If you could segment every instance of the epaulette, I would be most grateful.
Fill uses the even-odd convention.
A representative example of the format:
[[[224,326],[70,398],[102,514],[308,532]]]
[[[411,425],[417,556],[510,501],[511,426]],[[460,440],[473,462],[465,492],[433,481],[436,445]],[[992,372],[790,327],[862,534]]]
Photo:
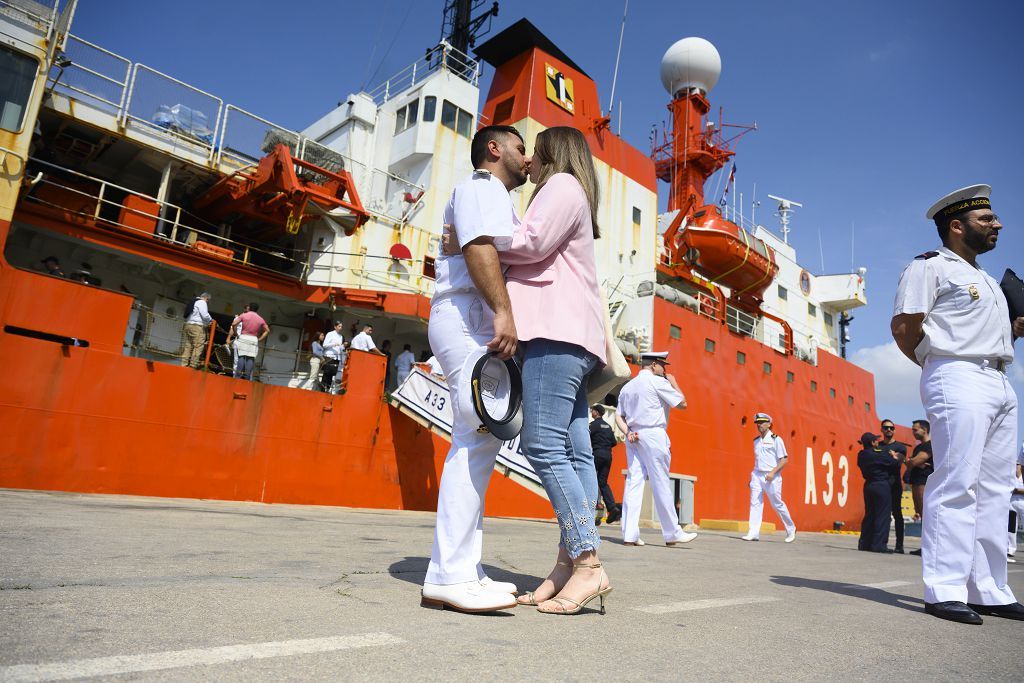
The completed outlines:
[[[939,251],[929,251],[915,257],[915,260],[924,260],[929,259],[935,257],[939,255]]]

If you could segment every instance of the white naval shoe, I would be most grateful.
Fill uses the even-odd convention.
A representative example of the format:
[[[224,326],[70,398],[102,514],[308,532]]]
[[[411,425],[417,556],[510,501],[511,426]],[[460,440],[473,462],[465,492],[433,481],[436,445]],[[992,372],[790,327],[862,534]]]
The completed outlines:
[[[622,542],[624,546],[642,546],[646,545],[644,541],[638,538],[637,540],[632,542],[626,541]]]
[[[665,542],[665,546],[675,546],[673,545],[688,543],[697,538],[698,534],[694,532],[689,532],[681,531],[681,535],[670,541]]]
[[[510,582],[501,582],[495,581],[489,577],[486,576],[478,581],[486,590],[498,593],[516,594],[518,591],[516,585]]]
[[[424,583],[421,592],[421,606],[440,610],[449,609],[466,613],[482,613],[514,608],[517,604],[516,598],[510,593],[498,593],[484,587],[479,580],[464,583],[444,585]]]
[[[796,538],[796,531],[794,531],[786,535],[784,542],[787,543],[792,543]]]
[[[741,540],[748,541],[755,541],[753,542],[759,541],[759,537],[749,533],[741,537]]]

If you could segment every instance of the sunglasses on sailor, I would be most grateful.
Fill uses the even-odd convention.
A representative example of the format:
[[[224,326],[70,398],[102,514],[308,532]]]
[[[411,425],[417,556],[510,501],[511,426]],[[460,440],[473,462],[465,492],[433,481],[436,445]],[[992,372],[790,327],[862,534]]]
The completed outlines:
[[[895,428],[894,425],[886,425],[884,424],[880,426],[882,430],[890,431],[894,431]]]

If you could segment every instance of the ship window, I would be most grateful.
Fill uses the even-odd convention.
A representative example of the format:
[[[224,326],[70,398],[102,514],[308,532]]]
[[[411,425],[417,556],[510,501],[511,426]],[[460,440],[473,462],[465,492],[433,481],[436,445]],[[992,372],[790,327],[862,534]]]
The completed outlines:
[[[854,405],[854,398],[851,394],[851,396],[848,396],[848,403],[851,407],[852,406]]]
[[[836,391],[833,387],[829,389],[829,394],[832,399],[836,398]]]
[[[26,107],[34,85],[38,64],[35,59],[2,45],[0,52],[0,111],[0,128],[12,132],[21,131]]]
[[[823,311],[823,318],[825,323],[828,327],[832,327],[833,323],[833,318],[832,314]]]
[[[706,351],[710,353],[714,353],[715,349],[715,342],[710,339],[705,339],[704,347]]]
[[[512,115],[514,102],[514,96],[506,99],[496,105],[494,115],[494,123],[497,124],[510,120]]]
[[[669,331],[670,338],[675,339],[681,339],[681,328],[673,324],[670,324]]]
[[[810,380],[810,389],[812,393],[817,391],[817,382],[812,380],[811,382]]]
[[[795,374],[791,371],[787,371],[787,383],[793,383],[795,380]]]
[[[458,112],[457,126],[456,130],[458,134],[468,138],[472,137],[472,116],[466,111],[459,109]]]
[[[770,362],[764,362],[763,365],[763,372],[768,375],[772,374],[772,366]]]
[[[865,402],[864,404],[865,410],[866,412],[870,413],[871,409],[870,403],[869,402]]]
[[[422,120],[425,122],[431,122],[435,119],[436,103],[436,96],[425,96],[424,101],[423,116]]]
[[[778,288],[778,298],[783,301],[787,300],[788,295],[788,291],[783,286],[779,285]]]
[[[635,225],[639,225],[641,222],[642,214],[640,209],[636,207],[633,207],[632,212],[632,221]]]
[[[746,357],[746,356],[744,352],[737,352],[737,357],[736,355],[737,363],[740,365],[745,365]]]
[[[816,317],[817,315],[817,309],[815,305],[810,303],[808,303],[808,315],[812,317]]]
[[[458,109],[453,104],[446,100],[444,100],[442,104],[441,117],[441,124],[455,131],[456,125],[457,113]]]
[[[395,135],[409,128],[417,122],[418,108],[418,100],[414,100],[407,105],[396,112],[396,116]]]

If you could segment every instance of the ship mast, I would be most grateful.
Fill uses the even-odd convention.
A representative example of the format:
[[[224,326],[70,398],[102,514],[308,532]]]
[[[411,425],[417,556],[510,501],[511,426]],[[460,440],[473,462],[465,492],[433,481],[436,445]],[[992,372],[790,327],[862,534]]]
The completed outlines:
[[[469,48],[474,47],[476,39],[487,34],[490,30],[491,18],[498,15],[498,1],[493,2],[490,8],[474,18],[472,14],[485,4],[485,0],[448,0],[444,8],[444,14],[442,26],[442,39],[454,48],[464,55],[468,55]]]

